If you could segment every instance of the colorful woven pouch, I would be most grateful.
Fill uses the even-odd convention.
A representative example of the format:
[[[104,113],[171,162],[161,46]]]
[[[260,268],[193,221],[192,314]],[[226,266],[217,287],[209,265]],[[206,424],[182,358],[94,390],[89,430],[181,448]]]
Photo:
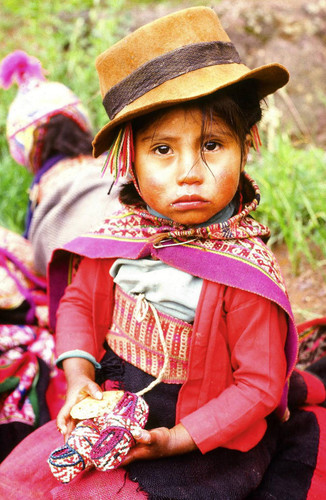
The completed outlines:
[[[132,433],[141,427],[145,426],[148,414],[148,407],[144,399],[131,393],[125,393],[121,401],[116,406],[114,410],[113,415],[109,415],[109,424],[101,433],[98,440],[91,450],[90,457],[94,464],[97,468],[104,471],[113,469],[119,466],[129,450],[135,443]]]
[[[148,405],[142,397],[132,393],[126,392],[115,406],[107,411],[103,410],[103,414],[79,422],[64,446],[53,451],[48,460],[52,474],[63,483],[68,483],[78,474],[82,471],[95,467],[103,471],[111,470],[119,466],[130,449],[135,443],[132,432],[146,425],[148,414]]]

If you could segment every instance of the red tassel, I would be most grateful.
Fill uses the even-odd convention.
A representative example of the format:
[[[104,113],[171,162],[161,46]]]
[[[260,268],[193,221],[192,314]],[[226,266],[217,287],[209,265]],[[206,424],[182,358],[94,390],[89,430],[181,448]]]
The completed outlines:
[[[260,137],[258,128],[256,124],[251,128],[251,130],[252,144],[255,150],[255,151],[260,152],[260,146],[262,146],[262,143]]]

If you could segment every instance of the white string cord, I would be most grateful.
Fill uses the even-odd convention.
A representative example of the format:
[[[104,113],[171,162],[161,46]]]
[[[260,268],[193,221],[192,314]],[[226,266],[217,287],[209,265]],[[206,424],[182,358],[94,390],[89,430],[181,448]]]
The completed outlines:
[[[169,362],[169,355],[164,335],[158,315],[158,314],[154,306],[149,302],[145,298],[144,294],[139,294],[137,298],[135,309],[135,315],[136,321],[140,322],[144,320],[148,311],[148,308],[150,308],[154,316],[156,324],[158,329],[160,340],[162,344],[164,355],[164,361],[163,366],[157,378],[148,385],[147,387],[136,393],[139,396],[141,396],[150,390],[161,382]]]
[[[163,243],[168,241],[171,239],[164,239],[160,241],[160,242],[156,244],[154,242],[153,247],[156,249],[175,246],[185,245],[192,242],[196,241],[198,239],[196,236],[196,238],[189,240],[183,241],[185,242],[171,243],[163,244]]]

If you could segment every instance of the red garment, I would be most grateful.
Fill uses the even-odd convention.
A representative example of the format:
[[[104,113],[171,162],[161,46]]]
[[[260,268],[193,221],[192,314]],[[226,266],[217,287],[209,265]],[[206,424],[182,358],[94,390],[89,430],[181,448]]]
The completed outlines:
[[[278,406],[285,382],[287,365],[284,348],[287,333],[287,322],[285,314],[276,304],[255,294],[204,280],[193,329],[187,380],[181,388],[177,405],[176,422],[181,421],[203,453],[220,446],[246,451],[256,445],[265,433],[266,427],[265,417]],[[99,361],[104,351],[102,345],[111,322],[114,300],[114,283],[109,271],[114,259],[92,259],[84,258],[73,282],[68,288],[60,304],[57,316],[57,355],[76,349],[87,351]]]

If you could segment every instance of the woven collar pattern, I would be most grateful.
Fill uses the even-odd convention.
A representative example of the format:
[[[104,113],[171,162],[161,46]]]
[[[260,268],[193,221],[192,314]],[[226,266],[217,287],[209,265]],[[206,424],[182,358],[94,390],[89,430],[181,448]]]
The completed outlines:
[[[262,241],[270,236],[270,229],[252,218],[251,214],[258,206],[260,199],[260,192],[258,186],[247,173],[244,181],[250,189],[252,195],[249,202],[245,204],[241,212],[235,215],[225,222],[215,224],[205,227],[193,228],[178,224],[170,220],[154,216],[144,209],[137,208],[133,206],[125,207],[107,220],[94,232],[81,238],[90,242],[90,255],[100,251],[102,257],[118,257],[123,255],[128,258],[141,258],[151,255],[168,263],[202,278],[214,281],[219,281],[223,273],[222,279],[231,285],[230,272],[227,268],[225,259],[222,270],[220,258],[227,258],[237,285],[246,289],[245,284],[238,284],[240,276],[245,276],[243,264],[246,264],[247,276],[253,283],[257,281],[254,275],[258,278],[257,272],[264,274],[266,279],[273,282],[285,293],[286,289],[280,269],[273,254]],[[81,244],[79,239],[67,249],[73,251]]]
[[[169,219],[161,218],[151,214],[147,210],[138,208],[134,206],[128,206],[115,214],[96,230],[95,234],[109,235],[126,240],[133,239],[150,240],[154,245],[158,244],[163,240],[171,240],[182,243],[186,243],[192,240],[196,240],[198,245],[211,247],[212,242],[217,240],[246,239],[249,237],[269,237],[270,231],[268,227],[261,224],[248,216],[251,212],[255,211],[260,201],[260,191],[258,186],[252,178],[247,174],[245,174],[245,182],[250,185],[254,193],[252,200],[244,206],[243,210],[226,221],[199,228],[194,228],[179,224]]]

